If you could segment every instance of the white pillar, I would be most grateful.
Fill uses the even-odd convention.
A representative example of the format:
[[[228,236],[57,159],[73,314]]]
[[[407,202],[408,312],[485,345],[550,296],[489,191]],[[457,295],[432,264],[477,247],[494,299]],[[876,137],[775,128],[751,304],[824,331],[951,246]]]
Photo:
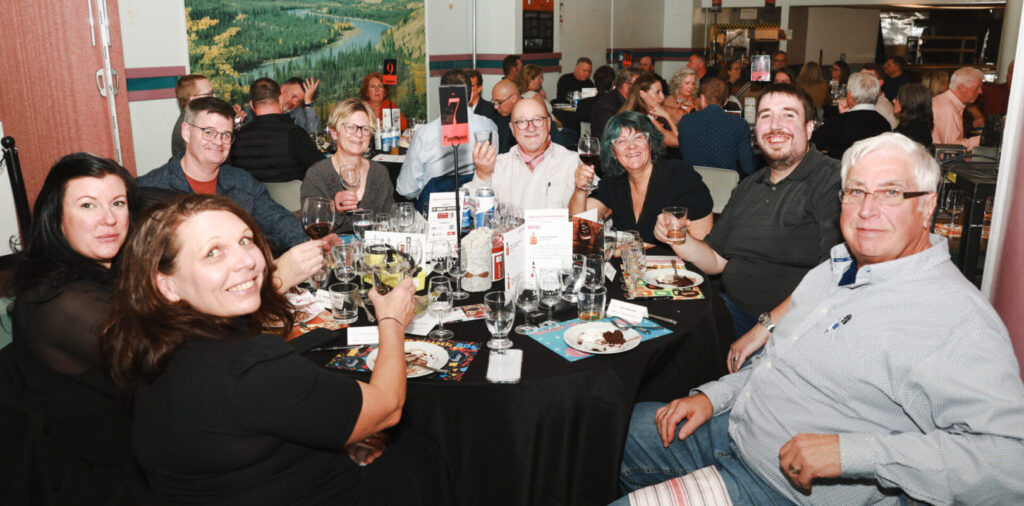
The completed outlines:
[[[1022,24],[1022,4],[1024,4],[1024,0],[1006,0],[1003,18],[1002,37],[1001,37],[998,61],[998,71],[999,77],[998,81],[1004,81],[1010,63],[1015,57],[1019,32]]]

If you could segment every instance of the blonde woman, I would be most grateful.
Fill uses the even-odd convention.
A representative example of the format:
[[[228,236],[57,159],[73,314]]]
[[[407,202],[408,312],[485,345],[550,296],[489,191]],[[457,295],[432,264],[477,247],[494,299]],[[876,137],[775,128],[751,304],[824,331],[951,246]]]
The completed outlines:
[[[824,102],[829,90],[828,84],[823,77],[820,65],[813,61],[808,61],[803,66],[796,80],[796,85],[805,91],[811,98],[815,108],[819,109],[823,107]]]
[[[669,82],[669,94],[664,101],[662,105],[671,119],[673,123],[677,124],[684,115],[695,110],[696,101],[697,79],[696,72],[691,68],[685,67],[675,73]]]

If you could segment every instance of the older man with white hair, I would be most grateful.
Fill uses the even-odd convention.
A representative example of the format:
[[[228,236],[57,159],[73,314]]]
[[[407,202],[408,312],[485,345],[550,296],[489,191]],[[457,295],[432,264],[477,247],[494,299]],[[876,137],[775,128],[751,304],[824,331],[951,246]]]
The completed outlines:
[[[841,114],[831,119],[815,131],[811,140],[819,150],[836,159],[842,159],[843,153],[856,141],[891,131],[890,123],[876,109],[875,105],[879,91],[879,81],[872,73],[859,72],[850,76],[847,86],[848,94],[839,104]]]
[[[579,155],[551,141],[550,132],[551,120],[544,105],[536,100],[522,100],[515,104],[510,116],[511,129],[517,143],[509,152],[497,155],[495,146],[479,143],[474,146],[473,159],[476,169],[475,177],[467,186],[473,189],[483,186],[492,187],[498,201],[528,209],[566,208],[575,188],[575,171],[581,164]]]
[[[899,134],[888,133],[855,143],[843,157],[840,224],[845,242],[832,248],[830,259],[810,271],[795,289],[763,352],[739,371],[695,388],[690,396],[665,405],[644,402],[634,409],[619,480],[626,491],[657,484],[634,492],[635,504],[677,504],[645,498],[684,497],[694,481],[689,472],[725,491],[734,504],[899,504],[907,498],[931,504],[1024,504],[1024,388],[1006,328],[990,304],[951,262],[946,239],[929,233],[940,169],[924,147]]]
[[[934,144],[961,144],[969,150],[979,145],[981,136],[964,137],[962,113],[967,104],[973,103],[982,92],[983,73],[978,69],[971,67],[963,67],[954,72],[950,79],[948,90],[932,98],[932,107],[934,122],[932,134]]]

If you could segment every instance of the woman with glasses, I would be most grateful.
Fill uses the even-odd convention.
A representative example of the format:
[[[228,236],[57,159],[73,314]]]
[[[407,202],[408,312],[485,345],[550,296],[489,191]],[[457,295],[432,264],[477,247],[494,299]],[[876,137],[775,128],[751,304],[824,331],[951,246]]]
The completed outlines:
[[[583,189],[593,176],[593,170],[583,164],[576,171],[576,189],[569,203],[570,214],[576,214],[595,207],[601,220],[612,216],[616,230],[638,230],[645,241],[655,242],[654,231],[658,216],[664,207],[681,206],[688,208],[690,221],[689,234],[696,238],[702,238],[711,230],[713,202],[709,191],[692,166],[679,160],[666,160],[661,157],[662,135],[645,115],[635,112],[622,112],[608,121],[602,138],[601,160],[606,176],[600,180],[597,191],[590,197]]]
[[[330,116],[328,128],[337,145],[337,150],[331,157],[313,164],[307,172],[300,191],[301,197],[321,197],[330,199],[335,202],[336,209],[343,218],[335,220],[334,233],[352,232],[352,215],[342,213],[358,208],[378,213],[387,213],[394,202],[394,189],[386,168],[378,162],[365,159],[361,154],[368,149],[373,133],[373,111],[370,105],[356,98],[349,98],[336,105]],[[350,172],[354,167],[356,176]]]
[[[398,105],[388,98],[389,93],[383,82],[383,77],[381,72],[372,72],[364,77],[360,89],[360,94],[363,100],[369,104],[374,114],[371,117],[375,127],[378,119],[383,123],[383,117],[382,113],[383,109],[399,109]],[[400,113],[400,122],[401,130],[404,131],[407,127],[407,122],[405,117]]]

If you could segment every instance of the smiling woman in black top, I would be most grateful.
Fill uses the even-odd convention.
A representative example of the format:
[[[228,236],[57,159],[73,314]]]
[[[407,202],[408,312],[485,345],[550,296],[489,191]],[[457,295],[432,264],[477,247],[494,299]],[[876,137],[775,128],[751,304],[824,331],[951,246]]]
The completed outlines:
[[[175,503],[268,505],[291,504],[446,504],[447,471],[434,443],[408,430],[366,467],[361,467],[343,451],[398,423],[405,398],[404,328],[413,319],[412,280],[406,280],[386,296],[370,293],[377,314],[380,343],[376,365],[368,383],[332,372],[297,354],[279,335],[260,332],[275,321],[284,323],[279,332],[287,336],[293,320],[286,299],[273,289],[269,245],[251,217],[229,199],[210,195],[188,195],[153,207],[124,247],[124,268],[115,287],[115,303],[103,340],[103,350],[115,381],[126,397],[134,399],[136,453],[155,493]]]
[[[661,155],[662,135],[645,115],[635,112],[623,112],[612,118],[606,126],[601,143],[601,162],[608,176],[600,180],[597,191],[591,196],[581,189],[592,176],[593,170],[582,165],[577,171],[576,180],[577,189],[569,201],[570,214],[576,214],[595,207],[601,220],[611,216],[618,230],[638,230],[646,242],[654,242],[654,228],[663,207],[676,206],[687,207],[690,221],[689,235],[701,239],[711,230],[713,202],[709,191],[699,175],[690,165],[678,160],[662,160]]]

